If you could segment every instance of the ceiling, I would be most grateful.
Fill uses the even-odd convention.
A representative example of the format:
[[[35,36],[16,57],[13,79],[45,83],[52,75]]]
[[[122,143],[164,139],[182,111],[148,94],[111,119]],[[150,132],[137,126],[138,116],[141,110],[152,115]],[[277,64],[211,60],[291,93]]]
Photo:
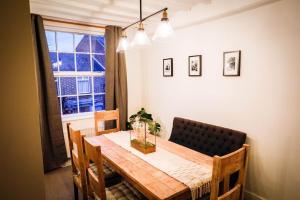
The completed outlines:
[[[102,25],[116,25],[124,27],[139,19],[139,0],[30,0],[30,5],[31,13],[39,14],[43,16],[76,21]],[[144,17],[165,7],[169,7],[169,13],[171,21],[175,27],[183,27],[222,17],[249,10],[279,0],[143,0],[143,15]],[[160,16],[155,17],[147,22],[150,27],[162,17]]]
[[[30,0],[31,12],[37,14],[44,15],[44,16],[60,18],[99,24],[104,25],[114,25],[125,26],[139,19],[139,0]],[[173,13],[179,10],[187,10],[191,8],[196,4],[205,4],[210,2],[210,0],[143,0],[143,16],[146,16],[161,9],[165,7],[169,7],[169,12]]]

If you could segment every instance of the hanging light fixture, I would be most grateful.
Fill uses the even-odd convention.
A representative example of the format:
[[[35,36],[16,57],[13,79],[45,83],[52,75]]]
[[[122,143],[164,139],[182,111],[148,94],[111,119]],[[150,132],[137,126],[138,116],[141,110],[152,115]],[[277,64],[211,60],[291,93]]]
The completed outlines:
[[[117,52],[123,52],[127,50],[129,46],[129,44],[127,36],[125,31],[122,31],[122,35],[119,42],[117,49]]]
[[[164,38],[170,36],[173,32],[173,30],[169,23],[169,21],[167,11],[168,8],[164,8],[144,18],[142,16],[142,0],[140,0],[140,16],[139,21],[137,21],[133,23],[122,29],[122,35],[120,38],[119,43],[117,48],[117,52],[122,52],[126,51],[129,47],[129,43],[127,39],[127,37],[125,33],[125,30],[132,26],[136,24],[138,24],[138,28],[133,40],[131,43],[131,46],[136,46],[140,47],[147,46],[151,45],[151,41],[145,31],[143,22],[147,19],[162,12],[163,12],[163,16],[161,20],[161,23],[157,29],[153,38],[153,39],[160,38]]]
[[[139,26],[137,32],[136,32],[133,40],[131,44],[131,46],[133,46],[142,47],[151,45],[151,42],[149,38],[144,29],[142,21],[141,23],[140,21]]]
[[[168,15],[167,10],[164,10],[163,13],[163,18],[162,16],[161,21],[155,32],[155,34],[154,34],[152,39],[154,40],[162,38],[165,38],[171,36],[174,32],[172,26],[170,25]]]

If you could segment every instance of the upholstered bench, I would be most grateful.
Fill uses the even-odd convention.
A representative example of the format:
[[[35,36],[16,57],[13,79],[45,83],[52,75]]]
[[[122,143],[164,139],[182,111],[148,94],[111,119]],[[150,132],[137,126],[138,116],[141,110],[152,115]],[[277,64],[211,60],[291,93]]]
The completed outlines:
[[[204,123],[186,119],[177,117],[175,117],[173,122],[173,126],[171,135],[169,140],[173,142],[184,146],[207,155],[212,156],[216,155],[221,156],[225,155],[234,151],[242,147],[245,142],[246,138],[246,134],[242,132],[230,129]]]
[[[235,151],[242,147],[245,142],[246,138],[246,134],[242,132],[226,128],[204,123],[182,118],[175,117],[173,121],[173,126],[171,134],[169,141],[179,144],[199,152],[211,156],[217,155],[222,156]],[[238,178],[238,172],[235,173],[230,176],[230,189],[234,185]],[[208,194],[198,200],[210,200],[210,195]]]

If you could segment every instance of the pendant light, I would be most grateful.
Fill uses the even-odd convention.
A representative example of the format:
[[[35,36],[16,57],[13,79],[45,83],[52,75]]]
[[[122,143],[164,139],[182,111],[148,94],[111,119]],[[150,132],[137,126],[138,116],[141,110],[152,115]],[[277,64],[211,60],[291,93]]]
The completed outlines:
[[[129,44],[127,36],[125,31],[122,31],[122,35],[119,42],[117,49],[117,52],[123,52],[127,50],[129,46]]]
[[[149,38],[144,29],[142,14],[142,0],[140,0],[140,20],[139,20],[137,32],[136,32],[133,40],[131,44],[131,46],[142,47],[151,45],[151,42]]]
[[[142,0],[140,0],[140,14],[139,21],[137,21],[127,26],[122,29],[122,34],[119,40],[119,43],[117,48],[117,52],[122,52],[126,51],[129,47],[129,43],[126,35],[125,32],[126,29],[134,25],[138,24],[138,28],[133,39],[130,46],[137,47],[143,47],[151,45],[151,41],[145,31],[143,22],[149,18],[162,12],[163,12],[163,16],[161,20],[161,22],[156,31],[153,38],[154,40],[158,38],[165,38],[171,35],[172,35],[173,31],[172,27],[170,26],[167,12],[168,8],[164,8],[144,18],[142,16]]]
[[[152,39],[155,40],[162,38],[165,38],[170,36],[173,35],[174,32],[172,27],[169,22],[168,14],[166,10],[164,10],[163,13],[163,18],[162,16],[161,21],[155,32],[155,34],[154,34]]]
[[[137,32],[136,32],[133,40],[131,44],[131,46],[142,47],[148,46],[151,45],[151,42],[149,38],[144,29],[142,21],[141,23],[140,21],[139,26]]]

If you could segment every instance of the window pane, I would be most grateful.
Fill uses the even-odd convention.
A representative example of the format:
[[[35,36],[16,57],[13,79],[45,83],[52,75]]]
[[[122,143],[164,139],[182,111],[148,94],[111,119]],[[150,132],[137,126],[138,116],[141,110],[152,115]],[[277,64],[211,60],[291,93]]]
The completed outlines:
[[[89,35],[87,35],[75,34],[75,48],[76,52],[88,52],[86,53],[90,52],[90,39]]]
[[[51,63],[52,65],[52,70],[54,71],[58,71],[58,66],[59,64],[57,58],[57,53],[55,52],[50,52],[49,54]]]
[[[77,71],[91,71],[90,56],[90,54],[78,54],[76,55]]]
[[[56,45],[55,36],[55,32],[50,31],[46,31],[46,35],[48,46],[49,51],[56,51]]]
[[[92,55],[92,59],[93,71],[95,71],[100,72],[105,71],[105,55],[92,54],[94,55]]]
[[[92,77],[79,77],[77,78],[78,84],[78,93],[81,94],[90,94],[92,93],[91,78]]]
[[[105,53],[105,49],[104,38],[103,36],[91,36],[91,40],[92,50],[93,53],[100,53],[104,54]]]
[[[92,96],[90,95],[86,96],[79,96],[79,108],[80,112],[92,112],[93,110],[93,103]]]
[[[77,98],[78,97],[62,97],[62,108],[63,114],[71,114],[78,113]]]
[[[105,95],[103,94],[99,95],[94,95],[94,99],[95,109],[97,111],[105,110]]]
[[[59,52],[72,52],[74,51],[73,42],[73,35],[72,33],[58,32],[57,33],[57,47]]]
[[[100,76],[102,77],[94,77],[94,93],[105,93],[105,76]]]
[[[54,78],[56,86],[56,91],[58,97],[60,95],[59,84],[59,78],[56,77]]]
[[[61,90],[61,95],[76,95],[77,93],[76,82],[76,78],[74,77],[62,77],[60,78]]]
[[[74,54],[72,53],[59,53],[58,55],[59,57],[60,71],[75,71],[74,56]]]

